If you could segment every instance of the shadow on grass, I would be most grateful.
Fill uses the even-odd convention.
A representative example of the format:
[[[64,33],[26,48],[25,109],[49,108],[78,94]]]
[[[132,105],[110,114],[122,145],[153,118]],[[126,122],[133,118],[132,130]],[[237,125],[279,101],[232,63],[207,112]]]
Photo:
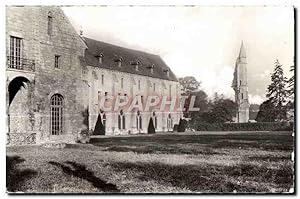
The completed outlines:
[[[23,191],[23,185],[25,185],[27,180],[28,180],[37,174],[37,172],[31,169],[19,169],[17,165],[25,161],[25,159],[21,158],[18,156],[6,156],[6,184],[7,190],[8,192],[25,191],[24,189]]]
[[[86,169],[86,166],[79,164],[75,162],[69,161],[65,162],[65,164],[69,164],[67,166],[58,162],[50,161],[49,164],[56,166],[62,169],[64,173],[76,177],[86,180],[99,190],[106,192],[119,192],[115,184],[107,183],[94,175],[94,173]]]
[[[127,175],[131,175],[133,171],[137,173],[137,178],[142,181],[154,180],[163,185],[183,188],[187,188],[192,191],[199,192],[231,192],[235,191],[240,192],[268,192],[275,186],[287,191],[292,185],[292,168],[283,168],[276,170],[270,170],[265,167],[255,167],[250,165],[244,164],[233,166],[203,165],[200,166],[196,165],[170,165],[159,163],[118,163],[110,164],[112,168],[119,172],[127,172]],[[265,185],[270,182],[272,184]]]

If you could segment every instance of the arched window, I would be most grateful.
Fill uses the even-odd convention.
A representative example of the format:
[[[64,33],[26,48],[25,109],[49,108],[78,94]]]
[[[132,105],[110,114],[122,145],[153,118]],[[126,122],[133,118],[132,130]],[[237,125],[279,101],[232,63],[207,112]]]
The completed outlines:
[[[124,130],[125,128],[125,116],[123,112],[123,110],[121,110],[118,116],[118,127],[120,130]]]
[[[172,123],[172,119],[171,114],[169,114],[167,120],[167,127],[168,129],[172,129],[173,124]]]
[[[53,23],[53,17],[52,12],[48,12],[48,22],[47,20],[48,24],[47,23],[48,27],[47,32],[50,37],[52,35]]]
[[[55,94],[51,97],[50,104],[50,114],[51,130],[51,134],[54,135],[61,135],[63,132],[63,97],[59,94]]]
[[[141,111],[137,111],[136,122],[137,130],[141,130],[142,128],[142,118],[140,112]]]

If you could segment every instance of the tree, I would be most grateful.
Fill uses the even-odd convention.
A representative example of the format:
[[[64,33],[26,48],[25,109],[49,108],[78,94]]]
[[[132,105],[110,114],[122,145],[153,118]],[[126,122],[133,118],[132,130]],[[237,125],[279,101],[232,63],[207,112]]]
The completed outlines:
[[[208,111],[206,111],[200,114],[200,115],[197,119],[196,117],[197,123],[220,123],[231,122],[233,121],[233,117],[235,117],[236,113],[236,103],[233,101],[229,99],[224,99],[224,97],[220,98],[216,98],[215,97],[214,102],[208,103],[208,106],[212,106],[208,108]]]
[[[292,101],[294,101],[294,81],[295,77],[294,79],[295,71],[295,66],[293,65],[292,67],[291,65],[290,72],[292,72],[292,76],[288,81],[288,94]]]
[[[195,77],[191,76],[187,76],[183,78],[179,78],[179,83],[181,84],[183,92],[183,94],[188,95],[193,91],[198,90],[200,86],[201,83],[197,81]]]
[[[258,122],[274,122],[276,119],[276,109],[274,105],[271,101],[272,100],[268,99],[261,104],[259,108],[259,111],[255,120]]]
[[[286,110],[285,105],[287,101],[288,93],[286,89],[287,79],[284,75],[282,67],[278,60],[276,60],[273,74],[271,76],[271,83],[268,87],[267,94],[266,96],[274,106],[276,111],[276,116],[277,120],[282,120],[286,118]]]
[[[182,94],[183,96],[187,96],[187,98],[185,101],[184,107],[185,109],[184,113],[184,117],[192,118],[191,114],[188,109],[191,99],[192,96],[200,90],[198,90],[199,88],[201,83],[198,81],[197,81],[195,77],[191,76],[187,76],[183,78],[179,78],[179,82],[182,88],[183,93]],[[196,100],[197,102],[197,99]]]

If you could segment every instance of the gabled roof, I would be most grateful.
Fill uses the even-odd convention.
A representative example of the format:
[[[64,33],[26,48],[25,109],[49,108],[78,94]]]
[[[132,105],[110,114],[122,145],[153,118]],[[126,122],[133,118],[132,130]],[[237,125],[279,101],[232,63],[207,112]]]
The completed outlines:
[[[84,63],[89,66],[91,66],[124,72],[157,78],[173,81],[178,81],[175,75],[158,55],[156,55],[140,51],[130,49],[106,43],[92,39],[84,37],[84,40],[88,48],[86,49],[85,54]],[[118,66],[117,61],[122,57],[122,66],[120,67]],[[99,58],[96,57],[102,54],[103,56],[101,65],[99,62]],[[138,62],[139,60],[140,64],[137,71],[134,64]],[[170,70],[169,73],[169,78],[167,75],[166,70]],[[153,65],[154,66],[152,74],[150,69]]]

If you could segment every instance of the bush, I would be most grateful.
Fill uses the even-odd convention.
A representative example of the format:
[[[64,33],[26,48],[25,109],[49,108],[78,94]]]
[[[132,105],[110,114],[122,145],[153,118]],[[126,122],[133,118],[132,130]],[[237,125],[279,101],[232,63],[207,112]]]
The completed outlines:
[[[148,129],[148,134],[155,134],[155,130],[153,122],[153,120],[151,117],[149,122]]]
[[[178,124],[175,124],[173,128],[173,131],[177,131],[178,133]]]
[[[260,122],[256,123],[204,123],[196,124],[194,128],[198,131],[292,131],[293,129],[293,123],[283,122]]]
[[[183,119],[180,119],[179,124],[177,130],[177,132],[185,132],[187,125],[187,121]]]

